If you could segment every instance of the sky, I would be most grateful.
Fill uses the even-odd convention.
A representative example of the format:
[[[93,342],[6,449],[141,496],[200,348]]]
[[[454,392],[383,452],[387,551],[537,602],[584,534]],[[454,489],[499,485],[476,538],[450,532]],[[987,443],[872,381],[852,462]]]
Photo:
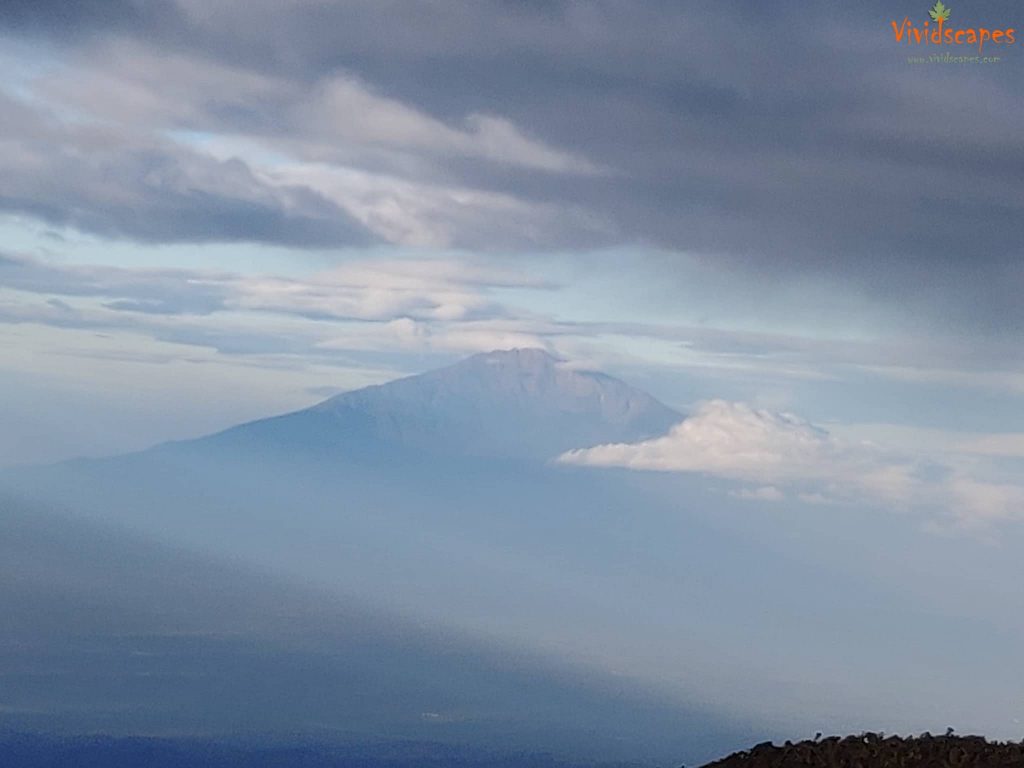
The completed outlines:
[[[334,393],[420,371],[495,348],[541,347],[574,363],[620,376],[694,418],[686,435],[709,423],[744,450],[759,445],[781,468],[768,473],[694,462],[690,438],[566,460],[621,465],[668,471],[740,474],[765,498],[809,479],[889,503],[959,490],[977,500],[948,512],[966,525],[1010,524],[1023,516],[1024,361],[1020,352],[1024,158],[1021,44],[987,44],[990,63],[912,63],[907,58],[932,49],[895,42],[891,21],[927,21],[925,5],[718,1],[711,3],[437,2],[89,2],[15,2],[0,7],[0,466],[118,453],[305,406]],[[1016,3],[953,5],[950,26],[1004,28],[1020,23]],[[898,491],[851,481],[865,464],[897,476]]]

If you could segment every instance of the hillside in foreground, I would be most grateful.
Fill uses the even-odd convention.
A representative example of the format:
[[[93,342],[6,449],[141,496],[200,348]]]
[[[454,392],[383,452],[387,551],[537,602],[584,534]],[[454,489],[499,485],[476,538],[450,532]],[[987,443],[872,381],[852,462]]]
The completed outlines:
[[[779,747],[767,742],[706,765],[705,768],[835,768],[967,768],[973,767],[998,768],[1021,768],[1024,764],[1024,742],[990,742],[979,736],[933,736],[927,733],[917,737],[885,736],[881,734],[867,733],[856,736],[838,737],[795,743],[787,742]]]

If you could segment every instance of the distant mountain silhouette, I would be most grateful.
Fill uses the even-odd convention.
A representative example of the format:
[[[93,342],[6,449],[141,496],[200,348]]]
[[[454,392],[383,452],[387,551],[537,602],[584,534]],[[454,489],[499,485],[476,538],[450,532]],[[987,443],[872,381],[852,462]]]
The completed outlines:
[[[180,446],[229,449],[237,453],[275,450],[334,453],[369,456],[400,450],[432,454],[548,460],[569,449],[609,442],[635,441],[664,433],[683,416],[643,392],[602,373],[577,370],[540,349],[515,349],[479,354],[445,368],[337,395],[311,408],[238,426],[198,441],[188,441]]]

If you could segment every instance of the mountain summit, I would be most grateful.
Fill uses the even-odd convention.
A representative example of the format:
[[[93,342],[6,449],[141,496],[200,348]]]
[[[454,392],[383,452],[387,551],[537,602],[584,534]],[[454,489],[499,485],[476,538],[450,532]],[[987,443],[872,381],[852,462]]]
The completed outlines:
[[[645,393],[607,375],[575,369],[541,349],[515,349],[478,354],[448,367],[337,395],[311,408],[233,428],[203,441],[269,447],[317,449],[328,447],[352,455],[395,448],[441,454],[541,459],[545,461],[569,449],[609,442],[635,441],[664,433],[683,416]]]

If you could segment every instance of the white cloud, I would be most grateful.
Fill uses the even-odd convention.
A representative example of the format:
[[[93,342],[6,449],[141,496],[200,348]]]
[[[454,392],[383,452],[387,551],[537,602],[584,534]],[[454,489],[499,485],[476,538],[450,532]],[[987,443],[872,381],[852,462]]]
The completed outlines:
[[[987,434],[973,436],[959,444],[958,448],[964,452],[982,455],[1024,458],[1024,433],[1002,433],[1000,434]]]
[[[974,527],[1011,519],[1024,519],[1024,487],[980,478],[967,467],[934,462],[919,456],[890,452],[870,443],[851,443],[840,439],[794,415],[753,408],[747,404],[716,400],[705,403],[665,436],[633,444],[608,444],[566,452],[558,459],[563,463],[657,471],[698,473],[761,486],[733,491],[734,495],[748,499],[777,500],[783,496],[782,487],[791,489],[799,500],[809,503],[865,502],[902,510],[940,510],[958,526]]]
[[[854,458],[853,454],[824,431],[793,415],[752,408],[745,404],[715,400],[702,404],[695,413],[663,437],[636,444],[610,444],[569,452],[563,458],[565,462],[665,471],[700,472],[742,480],[768,482],[825,477],[835,473],[830,467],[849,464]]]
[[[959,472],[944,485],[952,497],[950,507],[958,524],[967,527],[979,527],[992,523],[1024,516],[1024,487],[1005,483],[996,483],[980,481]]]

